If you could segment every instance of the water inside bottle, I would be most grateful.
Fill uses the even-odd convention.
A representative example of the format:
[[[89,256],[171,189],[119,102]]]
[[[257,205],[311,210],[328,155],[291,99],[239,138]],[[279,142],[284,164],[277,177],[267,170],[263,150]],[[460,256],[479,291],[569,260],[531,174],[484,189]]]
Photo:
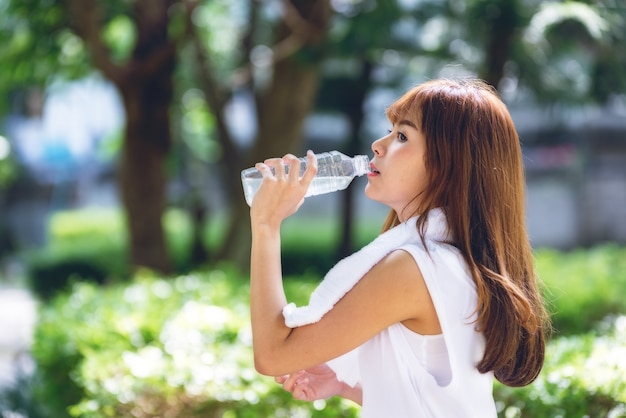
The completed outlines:
[[[353,176],[342,176],[340,177],[314,177],[307,191],[305,196],[312,196],[334,191],[346,189],[353,179]]]
[[[353,176],[329,177],[314,177],[305,195],[307,197],[326,193],[331,191],[342,190],[346,189],[353,179]],[[251,205],[252,200],[263,180],[262,178],[254,178],[248,177],[243,180],[244,195],[247,203]]]
[[[345,189],[350,184],[354,177],[366,174],[369,169],[369,160],[367,156],[361,155],[349,158],[335,151],[317,154],[318,168],[316,175],[312,181],[305,196],[307,197]],[[250,168],[242,171],[241,176],[245,199],[250,206],[253,198],[262,182],[262,176],[260,172],[254,168]],[[301,157],[300,176],[302,176],[306,168],[306,159]],[[288,174],[289,168],[287,164],[284,169]]]

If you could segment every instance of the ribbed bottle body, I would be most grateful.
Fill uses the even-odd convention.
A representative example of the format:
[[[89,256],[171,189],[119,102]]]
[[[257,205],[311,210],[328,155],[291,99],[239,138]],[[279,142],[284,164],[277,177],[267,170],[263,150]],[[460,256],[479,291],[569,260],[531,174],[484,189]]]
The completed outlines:
[[[345,189],[356,176],[360,176],[366,174],[369,170],[369,158],[364,155],[358,155],[353,157],[349,157],[337,151],[324,152],[316,155],[318,163],[318,170],[307,191],[306,196],[318,195]],[[246,201],[250,206],[252,201],[262,182],[262,174],[255,168],[251,168],[241,171],[242,183]],[[307,166],[307,162],[306,158],[300,158],[300,176],[302,176]],[[287,173],[290,167],[286,166]]]

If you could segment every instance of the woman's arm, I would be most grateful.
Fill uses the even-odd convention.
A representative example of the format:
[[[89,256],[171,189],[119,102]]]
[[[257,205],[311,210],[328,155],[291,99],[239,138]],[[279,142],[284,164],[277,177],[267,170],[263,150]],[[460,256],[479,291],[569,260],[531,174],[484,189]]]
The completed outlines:
[[[292,330],[285,325],[281,310],[287,303],[283,288],[282,280],[280,228],[282,221],[295,212],[303,202],[306,191],[317,170],[317,162],[313,153],[310,150],[307,154],[308,161],[307,168],[301,180],[299,179],[300,163],[296,156],[289,155],[281,159],[271,159],[262,164],[256,164],[263,176],[264,180],[251,205],[251,224],[252,238],[250,276],[251,312],[255,366],[259,372],[266,373],[270,365],[265,365],[266,353],[274,353],[288,338]],[[286,161],[290,166],[289,174],[285,173],[284,165]],[[270,167],[274,168],[276,174],[272,175]]]
[[[264,181],[253,201],[251,210],[252,240],[250,287],[251,297],[251,317],[255,366],[260,373],[276,376],[289,374],[318,365],[347,352],[360,345],[390,325],[401,321],[412,329],[434,334],[440,329],[434,308],[420,271],[412,256],[403,251],[394,251],[385,257],[375,266],[326,314],[316,323],[291,329],[285,325],[282,310],[287,303],[282,284],[280,249],[280,223],[300,206],[309,183],[316,170],[306,171],[302,180],[298,179],[298,159],[289,157],[290,174],[286,176],[281,160],[268,160],[266,165],[258,165],[264,176]],[[273,175],[268,166],[273,166],[277,174]]]
[[[262,353],[273,353],[286,341],[292,330],[285,325],[282,309],[287,303],[283,288],[282,281],[280,250],[280,239],[279,230],[266,225],[260,226],[253,225],[251,260],[250,304],[255,366],[260,373],[267,374],[271,365],[266,365],[264,360],[268,357]]]

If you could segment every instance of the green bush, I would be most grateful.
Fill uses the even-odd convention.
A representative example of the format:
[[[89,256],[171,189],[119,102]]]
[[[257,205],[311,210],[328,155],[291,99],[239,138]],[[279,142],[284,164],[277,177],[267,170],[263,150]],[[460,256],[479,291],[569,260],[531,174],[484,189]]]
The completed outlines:
[[[45,248],[28,253],[25,257],[28,268],[28,277],[32,290],[40,297],[47,300],[61,290],[67,289],[69,285],[75,281],[92,281],[100,284],[123,281],[129,279],[129,264],[124,221],[121,213],[117,210],[92,208],[88,209],[57,212],[51,218],[49,225],[49,239]],[[188,256],[191,233],[191,225],[184,213],[178,210],[171,210],[166,213],[164,223],[172,256],[176,271],[184,271],[188,266]]]
[[[132,283],[101,287],[88,283],[75,283],[71,292],[60,295],[41,309],[33,350],[38,367],[34,398],[38,404],[48,408],[44,417],[228,417],[356,417],[359,409],[347,401],[336,399],[312,404],[296,401],[271,379],[258,375],[253,368],[249,322],[247,278],[225,266],[220,269],[167,279],[139,275]],[[526,388],[514,389],[497,384],[494,391],[502,418],[604,417],[626,417],[626,345],[626,317],[619,317],[611,326],[601,323],[598,333],[556,338],[548,346],[545,368],[536,382]],[[288,277],[285,283],[289,299],[299,304],[305,303],[319,276]]]
[[[546,288],[546,295],[555,329],[559,335],[568,335],[588,332],[601,320],[611,314],[626,313],[626,252],[626,247],[614,245],[603,245],[591,249],[563,252],[547,249],[536,251],[536,268]]]
[[[499,384],[495,385],[495,396],[498,401],[499,416],[505,418],[553,418],[557,417],[572,418],[596,417],[621,418],[626,417],[626,345],[626,316],[620,316],[600,335],[591,333],[582,335],[557,338],[548,345],[544,369],[536,381],[527,387],[514,389]]]
[[[77,280],[86,281],[92,281],[99,284],[105,284],[107,277],[106,268],[98,263],[91,257],[73,257],[69,258],[59,258],[47,263],[42,258],[32,263],[29,269],[29,278],[31,290],[40,298],[47,301],[60,291],[67,288],[72,282]]]
[[[270,378],[260,376],[254,371],[249,324],[247,283],[235,271],[219,270],[184,276],[168,280],[139,276],[134,283],[103,288],[87,283],[76,283],[70,293],[58,297],[50,304],[42,308],[32,352],[37,362],[40,384],[35,392],[40,405],[46,405],[50,417],[229,417],[356,417],[356,408],[345,401],[337,399],[311,404],[296,401]],[[289,284],[289,293],[293,299],[301,301],[311,291],[313,281]]]
[[[259,376],[252,370],[247,311],[247,281],[237,272],[225,268],[166,280],[143,276],[126,285],[112,279],[105,288],[91,284],[74,284],[72,289],[42,307],[34,349],[40,375],[33,381],[37,403],[48,408],[48,416],[110,417],[115,416],[237,416],[356,416],[355,408],[338,400],[328,401],[325,407],[296,402],[270,379]],[[546,286],[546,292],[558,337],[548,347],[546,366],[536,383],[526,388],[511,389],[495,385],[502,417],[625,417],[624,365],[616,360],[625,357],[623,321],[600,338],[588,332],[602,326],[602,319],[614,313],[626,313],[626,246],[605,245],[597,248],[567,252],[544,249],[536,251],[537,270]],[[123,229],[119,214],[87,212],[82,218],[60,216],[51,225],[51,247],[37,258],[48,278],[38,281],[54,285],[52,280],[69,276],[64,263],[102,268],[107,279],[125,270]],[[319,278],[336,260],[337,226],[329,221],[286,223],[283,238],[285,270],[300,276],[285,280],[291,298],[303,304]],[[192,228],[181,211],[170,211],[166,219],[168,233],[176,237],[172,245],[179,260],[183,260]],[[377,226],[361,228],[360,234],[369,238],[376,234]],[[219,376],[222,380],[210,380],[207,376]],[[187,341],[182,347],[174,342]]]
[[[31,290],[40,298],[48,300],[59,291],[68,289],[71,283],[78,280],[92,281],[98,283],[110,282],[128,277],[127,268],[128,261],[123,230],[123,220],[119,212],[103,209],[90,209],[86,210],[57,212],[51,217],[48,227],[48,243],[44,248],[31,251],[24,255]]]

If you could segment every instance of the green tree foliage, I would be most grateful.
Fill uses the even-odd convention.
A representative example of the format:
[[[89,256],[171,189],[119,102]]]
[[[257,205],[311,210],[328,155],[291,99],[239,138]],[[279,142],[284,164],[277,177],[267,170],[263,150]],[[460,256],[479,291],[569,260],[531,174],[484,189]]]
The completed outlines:
[[[623,66],[626,61],[626,53],[621,46],[626,40],[626,7],[610,0],[590,2],[549,2],[538,5],[535,11],[529,18],[520,35],[520,42],[513,50],[514,66],[509,67],[509,75],[523,79],[530,90],[537,92],[536,97],[540,102],[577,104],[591,102],[606,103],[612,95],[623,94],[626,90],[626,79],[621,71],[609,71]]]
[[[0,46],[0,59],[3,64],[0,67],[0,113],[5,113],[10,103],[9,100],[14,93],[36,86],[45,86],[60,78],[80,77],[88,74],[92,67],[86,59],[83,42],[65,25],[65,13],[60,2],[41,2],[37,0],[27,0],[18,2],[4,1],[0,3],[1,10],[0,29],[3,41]]]
[[[322,0],[257,1],[193,0],[150,1],[4,0],[0,5],[0,30],[4,41],[0,45],[0,98],[9,99],[11,91],[64,79],[82,77],[95,69],[118,85],[129,113],[121,163],[133,262],[167,270],[170,262],[159,224],[166,201],[165,186],[171,173],[162,168],[166,161],[171,162],[172,135],[180,174],[189,193],[181,200],[192,209],[198,232],[213,208],[226,205],[229,215],[222,250],[216,250],[213,258],[230,258],[245,264],[248,244],[247,209],[241,195],[238,171],[269,156],[301,152],[303,124],[318,97],[318,109],[345,114],[351,127],[344,150],[353,153],[364,141],[364,107],[373,91],[387,91],[390,99],[422,79],[453,74],[484,77],[510,97],[513,91],[543,103],[605,101],[626,90],[624,39],[625,7],[616,0],[595,0],[556,2],[509,0],[438,1]],[[252,98],[254,134],[250,145],[241,145],[228,118],[233,96]],[[158,4],[168,8],[157,34],[148,18]],[[347,192],[343,224],[350,225],[351,203]],[[206,250],[198,235],[194,252],[206,259]],[[350,251],[351,242],[343,242],[343,252]],[[220,195],[214,191],[217,186],[225,191]],[[205,177],[222,180],[211,183]]]
[[[245,206],[239,192],[238,171],[244,166],[267,156],[294,150],[300,139],[301,127],[314,99],[319,75],[316,65],[323,51],[315,46],[325,35],[330,15],[328,0],[303,1],[293,0],[265,5],[255,1],[232,3],[221,1],[167,0],[157,2],[146,0],[105,2],[96,0],[33,1],[7,1],[1,3],[4,9],[2,33],[9,41],[0,48],[0,57],[6,58],[6,79],[0,90],[50,83],[54,76],[77,77],[95,69],[117,86],[126,109],[126,127],[120,159],[120,187],[128,223],[132,264],[168,271],[170,266],[161,224],[166,201],[166,174],[164,164],[171,146],[170,107],[174,102],[174,71],[180,59],[186,59],[183,67],[192,69],[193,84],[198,86],[215,123],[199,117],[199,112],[187,112],[195,124],[204,123],[206,129],[215,128],[214,132],[204,132],[218,143],[219,161],[224,168],[223,180],[228,204],[236,207],[230,220],[234,230],[227,234],[225,255],[229,250],[245,254]],[[252,149],[247,152],[236,144],[226,120],[226,103],[236,89],[250,90],[255,98],[258,130]],[[217,16],[233,17],[237,25],[222,25],[228,20]],[[188,92],[183,88],[177,90],[184,98]]]

